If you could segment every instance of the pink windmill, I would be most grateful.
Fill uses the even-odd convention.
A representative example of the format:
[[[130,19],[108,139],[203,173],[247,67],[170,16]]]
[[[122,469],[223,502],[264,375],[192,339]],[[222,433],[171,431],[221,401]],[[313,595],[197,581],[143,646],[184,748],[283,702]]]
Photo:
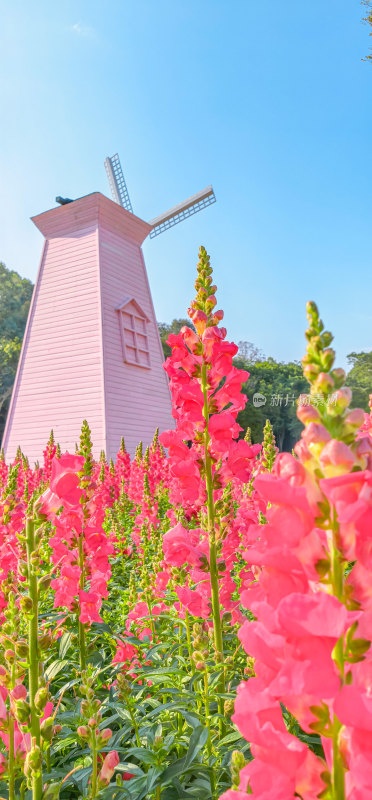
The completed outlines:
[[[163,354],[141,245],[147,236],[154,237],[215,201],[215,195],[211,186],[148,223],[134,215],[117,153],[104,161],[114,201],[97,192],[75,200],[57,198],[58,206],[31,219],[46,238],[33,295],[4,435],[3,446],[7,460],[13,459],[19,446],[32,462],[40,459],[51,429],[63,450],[75,451],[83,419],[87,419],[92,431],[95,457],[103,449],[109,458],[116,455],[123,435],[129,452],[133,454],[139,441],[149,445],[156,428],[165,429],[173,425],[167,377],[162,367]]]

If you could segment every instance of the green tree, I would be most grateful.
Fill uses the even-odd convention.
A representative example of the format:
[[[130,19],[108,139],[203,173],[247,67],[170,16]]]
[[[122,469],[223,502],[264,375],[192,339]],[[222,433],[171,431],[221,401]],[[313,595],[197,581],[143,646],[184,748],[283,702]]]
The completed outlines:
[[[309,385],[303,375],[301,363],[295,362],[278,362],[271,358],[262,361],[248,362],[238,357],[233,361],[237,367],[249,370],[250,376],[242,390],[247,394],[248,400],[245,408],[239,413],[238,422],[245,429],[251,427],[252,442],[261,442],[266,419],[270,419],[277,443],[280,450],[291,451],[294,445],[301,435],[302,426],[296,414],[298,395],[309,392]],[[255,405],[254,395],[262,395],[261,405]]]
[[[0,340],[0,440],[3,433],[15,376],[21,347],[21,341],[17,336],[13,339],[7,339],[3,336]]]
[[[21,277],[17,272],[7,269],[4,263],[0,262],[0,441],[2,438],[10,399],[16,371],[33,288],[33,284],[30,280]]]
[[[363,17],[363,22],[368,25],[372,28],[372,0],[361,0],[361,4],[366,8],[366,16]],[[372,61],[372,53],[370,53],[362,60],[367,60]],[[372,31],[370,31],[368,36],[372,36]]]
[[[33,289],[33,285],[31,281],[20,276],[17,272],[7,269],[4,263],[0,262],[0,338],[13,339],[15,336],[22,340],[27,319],[28,312]]]
[[[349,364],[351,364],[351,368],[347,375],[346,383],[353,391],[352,407],[362,408],[366,411],[369,411],[368,401],[370,393],[372,393],[372,352],[365,352],[357,353],[353,352],[347,356]]]

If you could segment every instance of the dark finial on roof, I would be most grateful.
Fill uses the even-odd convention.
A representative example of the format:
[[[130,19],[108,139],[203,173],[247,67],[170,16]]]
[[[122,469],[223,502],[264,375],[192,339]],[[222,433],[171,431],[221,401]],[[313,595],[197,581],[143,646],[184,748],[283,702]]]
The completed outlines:
[[[55,199],[58,204],[63,205],[73,202],[73,200],[69,198],[64,198],[60,196],[57,196]]]

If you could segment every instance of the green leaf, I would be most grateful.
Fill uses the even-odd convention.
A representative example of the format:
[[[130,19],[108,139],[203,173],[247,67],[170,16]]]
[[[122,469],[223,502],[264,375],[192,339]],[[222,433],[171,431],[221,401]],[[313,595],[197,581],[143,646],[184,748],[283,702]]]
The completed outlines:
[[[185,768],[187,768],[207,742],[209,733],[207,728],[200,725],[199,727],[194,729],[190,739],[190,743],[188,751],[186,757]]]
[[[195,758],[206,742],[209,734],[208,729],[200,725],[194,729],[190,739],[190,743],[189,748],[185,756],[177,760],[167,767],[161,777],[161,781],[162,785],[170,782],[174,778],[185,773],[191,767],[209,769],[199,762],[194,763]]]
[[[60,640],[59,649],[59,657],[60,659],[64,659],[68,651],[71,644],[72,634],[73,633],[69,631],[65,631],[62,635]]]
[[[142,769],[137,765],[133,763],[128,761],[129,762],[120,762],[115,769],[118,771],[132,773],[135,775],[141,776],[145,774],[144,773]]]
[[[50,664],[47,668],[45,672],[45,677],[47,682],[53,680],[64,668],[64,667],[70,663],[68,659],[57,659]]]
[[[135,756],[139,760],[146,764],[153,765],[157,765],[158,759],[157,754],[152,751],[142,747],[132,747],[127,752],[128,755]]]
[[[233,731],[233,732],[226,735],[223,739],[219,741],[219,746],[220,746],[233,743],[239,740],[240,740],[244,739],[238,731]]]

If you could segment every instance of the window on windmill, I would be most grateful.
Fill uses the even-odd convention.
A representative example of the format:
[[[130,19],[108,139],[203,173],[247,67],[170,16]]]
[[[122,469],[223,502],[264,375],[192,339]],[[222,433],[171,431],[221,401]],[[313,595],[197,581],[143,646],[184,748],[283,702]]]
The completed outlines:
[[[124,310],[121,312],[122,334],[124,360],[126,363],[146,368],[150,368],[150,361],[149,346],[147,332],[147,321],[145,317],[140,316],[139,312],[133,313]]]

